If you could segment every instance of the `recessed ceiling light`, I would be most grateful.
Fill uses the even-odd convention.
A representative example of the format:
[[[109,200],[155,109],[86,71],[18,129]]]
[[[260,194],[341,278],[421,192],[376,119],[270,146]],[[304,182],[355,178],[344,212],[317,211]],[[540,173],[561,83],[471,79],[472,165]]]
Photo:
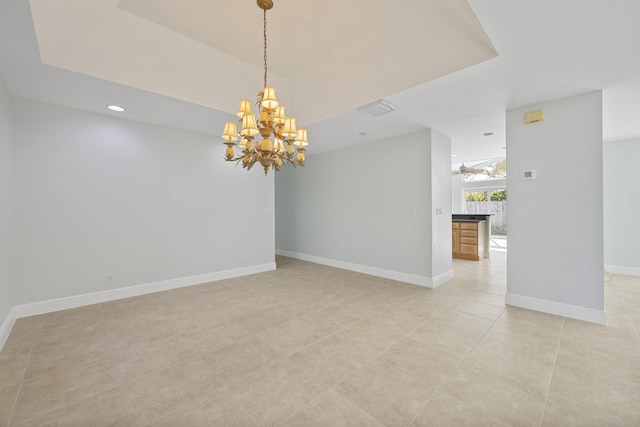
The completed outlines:
[[[120,112],[124,112],[125,110],[125,108],[115,105],[110,105],[106,107],[111,111]]]
[[[362,136],[368,135],[367,134],[367,132],[359,132],[358,134]]]
[[[486,132],[482,134],[482,135],[486,137],[491,136],[495,135],[494,134],[493,132]]]
[[[458,156],[455,154],[451,154],[451,156],[452,158]]]

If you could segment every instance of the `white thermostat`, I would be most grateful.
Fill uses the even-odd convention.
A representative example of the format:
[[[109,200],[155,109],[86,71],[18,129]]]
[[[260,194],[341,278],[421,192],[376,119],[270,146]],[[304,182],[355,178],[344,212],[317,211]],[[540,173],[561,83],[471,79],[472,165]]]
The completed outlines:
[[[524,180],[530,180],[537,179],[537,171],[535,170],[525,170],[521,171],[521,179]]]

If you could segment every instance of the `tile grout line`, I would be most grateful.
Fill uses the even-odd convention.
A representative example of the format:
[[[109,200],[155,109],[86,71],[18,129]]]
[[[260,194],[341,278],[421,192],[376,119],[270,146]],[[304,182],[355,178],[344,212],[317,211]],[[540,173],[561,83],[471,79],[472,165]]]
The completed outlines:
[[[113,368],[118,379],[118,385],[117,390],[122,394],[125,400],[128,418],[129,418],[131,427],[134,427],[133,417],[130,409],[128,396],[127,391],[125,387],[125,381],[119,369],[118,370],[119,365],[116,357],[116,353],[115,346],[111,348],[110,356],[113,366]],[[104,315],[103,320],[104,322]]]
[[[120,369],[119,370],[120,365],[117,359],[117,352],[115,348],[112,348],[111,355],[114,369],[119,380],[119,387],[125,399],[127,411],[131,426],[135,427],[136,423],[134,423],[133,415],[130,404],[128,389],[132,383],[141,380],[142,377],[132,381],[126,381]],[[180,361],[177,362],[164,367],[157,370],[158,373],[164,370],[178,365]],[[153,320],[148,322],[142,322],[141,325],[144,326],[155,323]],[[169,412],[158,418],[155,421],[171,413],[175,412],[178,408],[174,408],[174,410]],[[103,321],[106,322],[101,304],[99,304],[101,313],[103,318]],[[164,320],[171,320],[171,315],[166,315]],[[174,334],[183,338],[182,334],[179,331]],[[201,357],[196,353],[194,359]],[[205,362],[207,369],[211,370]],[[113,331],[109,331],[109,333],[113,333]]]
[[[132,411],[131,413],[129,398],[127,393],[126,390],[123,390],[125,400],[127,409],[127,413],[128,415],[131,427],[134,427],[135,425],[133,420]]]
[[[34,340],[29,351],[29,356],[16,397],[13,408],[10,415],[9,422],[11,422],[15,413],[15,409],[20,396],[25,377],[32,359],[34,353],[38,354],[38,349],[37,348],[40,341]],[[86,399],[86,396],[75,401],[62,403],[41,413],[37,413],[21,421],[20,424],[32,419],[39,417],[41,417],[82,401]],[[112,366],[120,384],[117,388],[122,388],[121,378],[117,369],[114,352],[112,348],[107,356],[111,360]],[[33,334],[44,332],[50,332],[64,327],[62,326],[58,326],[48,329],[42,326]],[[77,334],[69,334],[71,335],[61,337],[60,339],[69,339],[78,336]],[[97,394],[97,396],[112,390],[108,390]],[[104,319],[101,315],[102,322]]]
[[[120,371],[118,361],[116,357],[116,352],[115,348],[111,348],[111,356],[114,370],[118,379],[119,385],[120,390],[124,397],[126,405],[127,413],[130,423],[131,427],[135,426],[131,409],[125,381]],[[105,322],[104,313],[102,307],[99,307],[103,320]]]
[[[346,396],[334,389],[335,385],[338,384],[345,379],[359,371],[367,364],[377,359],[381,355],[396,345],[400,341],[409,337],[412,333],[428,324],[431,321],[440,313],[448,308],[460,299],[462,297],[458,297],[457,299],[448,305],[426,321],[420,325],[416,327],[410,332],[402,337],[401,339],[387,347],[375,356],[369,360],[368,360],[354,372],[346,376],[331,386],[330,388],[344,397],[357,407],[362,411],[381,423],[382,421],[366,411]],[[410,425],[415,419],[433,399],[439,389],[435,387],[434,393],[411,420],[408,425]],[[424,384],[422,380],[409,373],[403,371],[399,371],[408,375],[417,381]]]
[[[261,424],[257,422],[254,418],[249,412],[245,406],[240,400],[237,395],[230,390],[226,383],[221,380],[214,372],[213,374],[227,391],[236,401],[238,404],[249,418],[254,424],[256,426],[260,426]]]
[[[629,303],[627,302],[627,298],[623,298],[623,302],[625,306],[625,308],[627,312],[631,318],[631,321],[634,326],[636,332],[636,336],[640,341],[640,327],[638,323],[635,320],[629,309]]]
[[[333,332],[319,339],[283,356],[282,358],[288,358],[294,354],[314,345],[341,332],[363,321],[379,315],[376,313],[358,319],[340,327]],[[381,354],[396,344],[398,343],[396,342],[387,347],[381,352],[372,358],[366,361],[365,364],[376,358]],[[401,338],[405,338],[419,328],[433,319],[434,315],[422,324]],[[384,308],[385,312],[390,308],[404,301],[404,299],[391,304]],[[291,320],[301,319],[305,319],[303,315],[302,317],[295,317]],[[259,340],[268,344],[265,340],[259,337],[255,337]],[[277,325],[266,330],[277,328],[280,325]],[[439,313],[445,309],[438,311]]]
[[[364,368],[364,366],[378,358],[382,354],[394,346],[401,340],[407,337],[416,330],[422,327],[432,320],[434,316],[432,317],[413,329],[407,334],[402,336],[398,341],[394,342],[385,348],[370,359],[366,360],[364,363],[360,364],[356,362],[359,366],[354,371],[347,374],[343,377],[339,379],[328,387],[322,392],[319,393],[312,399],[280,423],[281,424],[288,419],[292,417],[316,400],[323,394],[330,390],[336,392],[342,396],[361,411],[382,424],[383,423],[374,416],[366,411],[346,396],[345,396],[333,387],[335,386]],[[398,301],[385,307],[385,311],[394,306],[401,303],[404,299],[402,301]],[[375,316],[375,314],[353,322],[350,326],[357,323]],[[342,328],[328,336],[332,336],[346,328]],[[296,352],[286,356],[287,359],[292,354]],[[435,394],[435,393],[429,400],[430,402]],[[322,341],[322,339],[315,342],[316,343]],[[417,380],[415,377],[411,376]]]
[[[484,333],[479,339],[477,343],[473,347],[465,356],[452,372],[442,384],[438,388],[438,392],[447,382],[459,369],[462,365],[468,358],[469,356],[475,349],[485,338],[489,331],[494,327],[497,322],[504,314],[504,309],[503,312],[495,319],[491,325]],[[476,316],[479,317],[481,316]]]
[[[341,395],[362,412],[366,414],[375,420],[383,424],[379,419],[362,408],[357,404],[334,388],[339,383],[363,369],[365,365],[375,360],[382,354],[394,346],[403,339],[409,337],[413,332],[429,323],[434,318],[443,311],[459,300],[462,297],[458,297],[435,315],[431,317],[423,323],[416,327],[406,334],[402,336],[399,340],[386,347],[374,356],[363,363],[353,372],[347,374],[328,387],[324,391],[320,393],[280,423],[281,424],[288,419],[292,417],[316,400],[324,393],[330,390],[335,392]],[[434,397],[438,390],[436,387],[433,394],[428,400],[423,407],[421,407],[416,416],[411,420],[409,424],[415,419]],[[384,308],[387,313],[390,308],[402,302],[410,297],[408,297],[391,304]],[[375,315],[371,315],[352,323],[354,324],[372,317]],[[403,372],[421,383],[423,383],[423,381],[405,372]],[[331,336],[338,332],[334,332]]]
[[[19,384],[10,413],[9,419],[8,420],[7,427],[11,427],[12,420],[15,413],[15,411],[22,389],[24,381],[29,365],[31,361],[31,357],[33,352],[33,346],[32,344],[29,354],[28,358],[27,363],[22,374],[22,377]]]
[[[472,353],[475,349],[485,338],[488,333],[495,325],[498,321],[505,314],[506,308],[505,304],[505,309],[495,320],[469,352],[465,356],[443,383],[437,387],[436,391],[449,395],[444,391],[442,389],[447,383],[455,374],[460,368]],[[471,403],[457,397],[450,396],[474,408],[503,422],[510,425],[510,423],[498,416],[489,413],[485,410],[477,407]]]
[[[554,363],[546,395],[543,409],[541,418],[539,422],[540,427],[544,421],[544,419],[546,414],[547,406],[549,398],[550,391],[553,381],[553,377],[554,377],[557,364],[557,360],[561,344],[563,338],[566,321],[566,317],[563,317],[563,320],[561,332],[558,342],[554,359]]]
[[[411,419],[407,426],[412,426],[414,422],[426,408],[433,400],[439,391],[440,392],[439,388],[436,388],[433,393],[432,395],[424,405],[417,411],[415,416]]]
[[[494,320],[492,324],[485,332],[479,340],[456,367],[443,383],[436,387],[433,394],[410,421],[408,425],[411,425],[415,420],[429,404],[431,402],[438,392],[442,392],[441,389],[446,383],[455,373],[477,346],[484,338],[488,332],[503,315],[504,313],[504,309],[503,312]],[[440,314],[452,306],[459,301],[461,301],[464,295],[457,297],[436,314],[428,319],[425,323],[415,328],[408,334],[402,338],[406,338],[418,329],[425,326]],[[378,357],[378,356],[386,351],[398,343],[395,343],[369,361],[365,362],[368,363]],[[422,380],[409,373],[404,372],[416,380],[422,383]],[[461,312],[466,314],[475,315],[465,312]],[[476,407],[466,402],[466,403],[475,408]],[[452,310],[459,311],[454,309]]]
[[[326,390],[320,393],[304,405],[302,407],[295,411],[277,424],[276,426],[282,425],[284,423],[288,420],[293,417],[300,412],[317,400],[317,399],[329,389]]]

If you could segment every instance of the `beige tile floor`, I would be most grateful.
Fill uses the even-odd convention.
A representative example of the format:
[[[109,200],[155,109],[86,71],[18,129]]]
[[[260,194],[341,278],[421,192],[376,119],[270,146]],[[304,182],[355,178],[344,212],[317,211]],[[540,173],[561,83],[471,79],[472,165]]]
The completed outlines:
[[[491,259],[478,262],[458,260],[454,262],[455,279],[434,290],[280,257],[277,271],[17,320],[0,358],[0,426],[148,426],[446,426],[625,426],[640,425],[640,277],[605,276],[607,309],[610,324],[606,327],[505,306],[506,254],[494,253]]]

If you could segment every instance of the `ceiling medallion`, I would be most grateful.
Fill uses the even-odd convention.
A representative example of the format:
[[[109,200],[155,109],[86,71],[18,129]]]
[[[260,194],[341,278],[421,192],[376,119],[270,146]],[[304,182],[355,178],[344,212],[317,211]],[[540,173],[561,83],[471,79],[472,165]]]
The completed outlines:
[[[258,113],[258,121],[251,110],[251,104],[249,100],[241,100],[237,114],[241,126],[239,143],[234,142],[238,139],[237,122],[226,122],[222,136],[227,146],[225,153],[225,161],[241,162],[243,167],[249,170],[257,163],[261,163],[266,176],[271,168],[278,172],[283,164],[297,165],[304,166],[305,154],[305,148],[308,144],[307,133],[306,129],[296,129],[296,118],[285,116],[285,109],[277,100],[274,88],[267,86],[267,23],[266,12],[274,6],[272,0],[257,0],[257,4],[263,11],[264,28],[263,32],[264,46],[264,90],[258,93],[257,101]],[[297,147],[298,153],[294,160],[294,146]],[[257,135],[261,136],[262,140],[258,142]],[[234,149],[238,145],[239,153]]]

